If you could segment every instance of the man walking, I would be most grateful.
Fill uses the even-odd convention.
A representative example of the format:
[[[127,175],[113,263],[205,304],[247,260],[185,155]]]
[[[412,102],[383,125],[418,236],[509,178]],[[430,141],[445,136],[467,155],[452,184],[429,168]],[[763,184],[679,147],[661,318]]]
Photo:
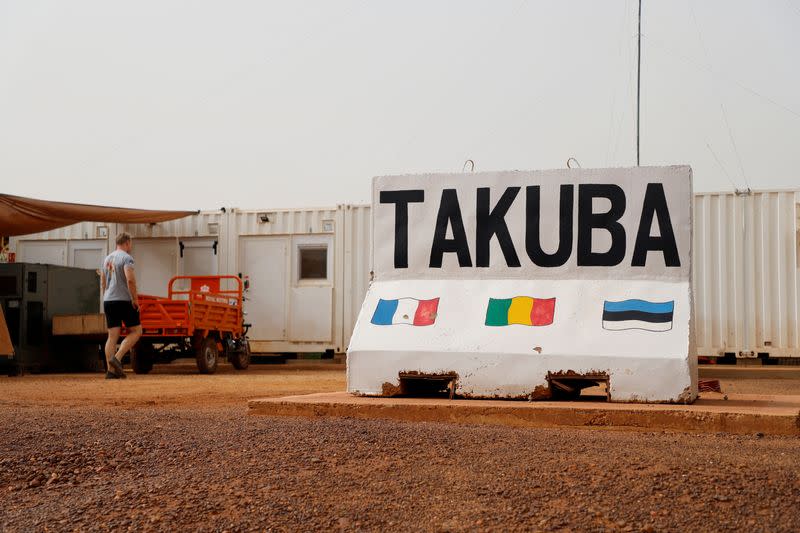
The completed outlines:
[[[136,343],[142,335],[133,258],[130,254],[132,247],[131,236],[127,233],[120,233],[116,239],[116,250],[104,259],[101,272],[101,285],[103,293],[104,309],[108,331],[108,338],[105,345],[105,352],[107,367],[106,379],[126,378],[121,361],[125,355]],[[128,333],[117,351],[116,347],[120,336],[122,324],[127,328]]]

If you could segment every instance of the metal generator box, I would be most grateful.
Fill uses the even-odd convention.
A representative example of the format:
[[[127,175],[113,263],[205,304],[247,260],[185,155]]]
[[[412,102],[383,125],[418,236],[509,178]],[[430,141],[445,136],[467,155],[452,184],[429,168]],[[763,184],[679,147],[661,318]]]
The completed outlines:
[[[100,297],[99,278],[95,270],[29,263],[0,263],[0,305],[5,316],[14,349],[14,359],[0,361],[8,370],[36,372],[55,371],[96,370],[98,359],[97,347],[83,344],[70,345],[68,340],[55,340],[52,334],[52,318],[57,315],[68,314],[97,313],[99,307]]]

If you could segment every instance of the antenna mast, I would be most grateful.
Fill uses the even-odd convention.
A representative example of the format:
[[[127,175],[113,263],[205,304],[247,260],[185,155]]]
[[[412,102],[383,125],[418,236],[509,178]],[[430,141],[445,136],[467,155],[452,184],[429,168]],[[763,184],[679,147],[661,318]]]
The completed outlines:
[[[641,40],[642,0],[638,0],[638,21],[637,44],[637,87],[636,110],[636,167],[640,166],[640,110],[641,88]]]

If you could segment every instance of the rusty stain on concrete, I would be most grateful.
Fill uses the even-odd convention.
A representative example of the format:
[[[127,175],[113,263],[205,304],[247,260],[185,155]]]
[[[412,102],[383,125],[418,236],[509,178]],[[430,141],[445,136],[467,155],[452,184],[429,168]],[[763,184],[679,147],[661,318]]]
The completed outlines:
[[[683,391],[678,397],[675,402],[681,404],[689,404],[693,402],[693,397],[692,390],[691,386],[687,386]]]
[[[400,395],[400,386],[393,384],[389,382],[383,382],[381,396],[388,397],[396,396]]]
[[[548,400],[552,398],[552,392],[549,385],[537,385],[534,389],[530,396],[530,400],[536,401],[537,400]]]

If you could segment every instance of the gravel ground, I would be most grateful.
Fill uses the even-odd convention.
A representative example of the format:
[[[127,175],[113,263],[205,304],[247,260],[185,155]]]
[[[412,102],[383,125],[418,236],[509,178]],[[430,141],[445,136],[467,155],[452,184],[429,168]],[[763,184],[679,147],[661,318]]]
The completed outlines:
[[[200,375],[193,363],[187,364],[157,365],[153,373],[139,376],[128,371],[126,380],[105,380],[102,374],[42,374],[11,378],[0,375],[0,406],[66,406],[85,405],[94,406],[145,407],[152,406],[245,405],[246,400],[254,398],[340,391],[346,388],[345,370],[340,366],[321,363],[308,368],[296,368],[292,365],[254,365],[244,371],[237,371],[227,364],[222,364],[214,375]]]
[[[800,531],[800,439],[792,438],[560,429],[521,429],[338,419],[318,420],[248,416],[244,404],[202,408],[171,405],[122,407],[80,405],[76,407],[23,405],[0,403],[0,488],[3,504],[0,514],[1,531],[152,530],[241,531],[250,530],[446,531],[581,530],[664,531],[699,530]]]
[[[601,530],[656,531],[693,530],[800,531],[800,439],[790,438],[570,429],[524,429],[337,419],[317,420],[247,416],[247,398],[343,390],[345,381],[342,369],[322,364],[303,369],[280,365],[255,366],[242,373],[224,366],[216,376],[201,376],[188,364],[164,366],[149,376],[130,375],[125,381],[106,381],[96,374],[0,377],[0,531],[170,530],[229,531],[264,530],[426,531]],[[723,391],[796,394],[797,382],[790,380],[723,380]]]

